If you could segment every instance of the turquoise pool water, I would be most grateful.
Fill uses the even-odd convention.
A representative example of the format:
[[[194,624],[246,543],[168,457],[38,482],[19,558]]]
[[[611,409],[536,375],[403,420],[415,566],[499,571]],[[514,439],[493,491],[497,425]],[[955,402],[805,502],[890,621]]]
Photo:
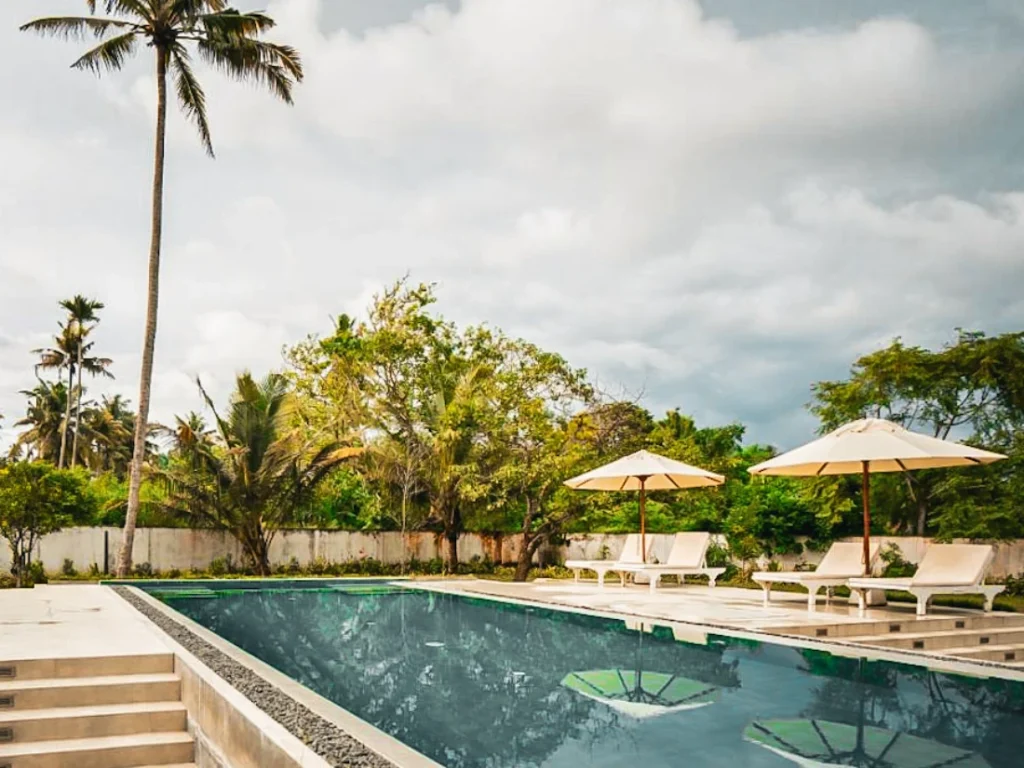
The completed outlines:
[[[616,766],[770,768],[835,765],[881,768],[1018,768],[1024,765],[1024,685],[995,679],[977,679],[936,673],[923,667],[841,658],[817,651],[714,635],[691,642],[678,641],[668,629],[633,631],[619,621],[565,612],[364,583],[340,589],[322,588],[176,590],[168,585],[151,588],[154,594],[190,618],[442,764],[470,768]]]

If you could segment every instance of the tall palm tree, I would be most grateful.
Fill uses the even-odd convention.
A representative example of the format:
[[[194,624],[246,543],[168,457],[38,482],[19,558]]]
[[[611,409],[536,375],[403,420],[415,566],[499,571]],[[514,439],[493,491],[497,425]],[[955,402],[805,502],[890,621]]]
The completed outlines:
[[[65,411],[63,419],[63,430],[60,434],[60,447],[56,463],[59,468],[63,468],[66,460],[69,431],[78,430],[77,420],[73,428],[71,418],[72,404],[77,400],[81,406],[81,374],[83,370],[93,376],[99,375],[113,378],[108,369],[113,362],[108,358],[93,357],[91,353],[93,342],[85,342],[85,337],[90,329],[70,321],[60,324],[61,332],[54,339],[54,347],[36,349],[32,352],[40,356],[35,369],[57,369],[60,377],[66,369],[68,379],[66,392],[71,393],[65,399]],[[71,466],[75,466],[77,446],[73,446],[70,461]],[[74,384],[76,375],[78,379],[77,392]]]
[[[117,572],[123,576],[130,568],[147,436],[159,292],[159,273],[163,220],[163,199],[168,71],[173,75],[178,102],[185,116],[196,125],[203,146],[212,158],[213,149],[206,109],[205,93],[192,69],[191,47],[202,59],[238,80],[257,82],[287,104],[292,103],[292,87],[304,77],[299,55],[293,48],[259,39],[275,23],[263,13],[241,13],[219,0],[85,0],[90,16],[41,18],[25,24],[21,29],[55,37],[84,39],[91,36],[102,41],[75,61],[72,67],[95,72],[120,70],[142,42],[155,54],[157,98],[147,310],[141,366],[138,411],[134,438],[127,513]],[[98,19],[95,15],[98,4],[111,17]]]
[[[119,480],[123,480],[127,475],[132,453],[135,415],[131,410],[127,401],[121,395],[103,396],[98,407],[85,410],[83,414],[84,425],[92,441],[91,458],[91,468],[97,472],[112,472]]]
[[[29,459],[56,462],[66,434],[66,423],[65,416],[69,390],[62,382],[52,383],[38,379],[37,386],[30,390],[24,390],[20,392],[29,398],[26,416],[15,423],[14,427],[29,427],[24,432],[20,433],[11,449],[11,457],[19,456],[24,449],[27,453]]]
[[[200,391],[215,420],[212,433],[195,414],[177,420],[174,442],[175,462],[168,468],[154,471],[169,487],[168,508],[211,526],[227,530],[241,543],[250,561],[262,576],[270,573],[269,546],[277,530],[292,519],[300,506],[308,502],[317,485],[339,464],[362,453],[362,449],[309,438],[294,423],[295,403],[284,375],[272,373],[258,382],[247,372],[238,376],[228,412],[222,418],[200,383]]]
[[[77,375],[76,388],[74,393],[75,405],[75,415],[70,466],[74,468],[78,447],[78,441],[82,417],[81,411],[83,390],[82,385],[82,372],[85,367],[83,359],[85,345],[83,340],[93,329],[99,321],[97,312],[105,307],[102,302],[90,299],[80,294],[77,294],[70,299],[62,300],[59,305],[68,312],[68,326],[77,338],[76,351],[77,357],[76,361]],[[110,360],[96,358],[93,360],[104,360],[105,364],[99,367],[101,371],[93,370],[89,372],[93,375],[100,373],[113,378],[106,369],[110,366]]]

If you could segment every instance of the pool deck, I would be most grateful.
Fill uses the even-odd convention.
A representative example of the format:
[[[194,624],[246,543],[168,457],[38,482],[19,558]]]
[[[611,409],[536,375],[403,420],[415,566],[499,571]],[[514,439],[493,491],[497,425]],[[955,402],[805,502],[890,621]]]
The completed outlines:
[[[799,627],[894,620],[909,621],[917,619],[913,604],[894,604],[868,609],[863,617],[859,616],[857,608],[842,598],[835,598],[827,606],[823,595],[819,596],[816,612],[808,612],[806,593],[773,591],[771,604],[765,608],[761,591],[720,586],[714,588],[689,584],[682,587],[665,586],[652,593],[646,585],[607,585],[602,589],[594,583],[543,579],[522,583],[479,580],[468,581],[431,581],[430,585],[456,591],[525,600],[613,613],[754,631],[769,631]],[[976,611],[962,611],[955,609],[935,609],[927,618],[943,615],[978,615]]]
[[[163,634],[159,632],[135,610],[108,588],[92,584],[71,584],[67,585],[42,585],[29,589],[0,590],[0,660],[20,660],[144,655],[168,653],[168,647]]]

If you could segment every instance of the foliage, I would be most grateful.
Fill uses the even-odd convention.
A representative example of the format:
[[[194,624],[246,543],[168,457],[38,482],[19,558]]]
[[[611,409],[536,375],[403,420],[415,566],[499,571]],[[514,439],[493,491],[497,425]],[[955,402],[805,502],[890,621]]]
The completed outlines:
[[[971,444],[1009,455],[1010,459],[985,468],[945,469],[875,476],[872,480],[873,509],[880,513],[876,522],[889,532],[921,535],[936,534],[943,538],[1001,538],[1024,535],[1024,395],[1024,333],[1007,333],[991,337],[979,332],[959,331],[956,341],[936,351],[905,345],[901,340],[857,360],[847,380],[821,382],[813,386],[813,412],[822,420],[822,430],[832,429],[849,420],[866,416],[882,417],[943,439],[964,439]]]
[[[70,525],[89,521],[95,512],[95,500],[89,489],[87,476],[79,470],[60,470],[44,462],[15,462],[0,469],[0,535],[7,539],[12,553],[12,572],[20,586],[24,581],[26,574],[31,574],[33,548],[40,537]]]
[[[200,391],[214,418],[214,431],[179,430],[174,450],[179,458],[164,468],[154,468],[154,474],[167,485],[165,508],[204,525],[225,529],[238,539],[255,569],[262,574],[270,573],[269,544],[278,529],[293,522],[298,511],[308,504],[318,485],[343,462],[360,453],[360,449],[309,437],[293,425],[293,398],[285,378],[273,373],[258,382],[247,372],[239,375],[226,417],[220,415],[200,383]]]
[[[915,574],[917,566],[904,558],[902,551],[898,545],[894,543],[889,543],[879,554],[879,558],[884,565],[882,576],[885,578],[899,578],[910,577]]]

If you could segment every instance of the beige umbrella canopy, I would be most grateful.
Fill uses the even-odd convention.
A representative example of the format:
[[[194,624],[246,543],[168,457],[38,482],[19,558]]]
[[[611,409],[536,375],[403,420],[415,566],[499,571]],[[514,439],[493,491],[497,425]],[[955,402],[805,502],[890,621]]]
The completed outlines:
[[[865,574],[869,568],[870,534],[869,473],[988,464],[1006,458],[1004,455],[912,432],[890,421],[874,418],[865,418],[848,423],[819,439],[751,467],[749,471],[754,475],[817,476],[861,473],[863,485],[864,555]]]
[[[643,450],[641,450],[566,481],[568,487],[580,490],[629,491],[638,490],[640,494],[641,551],[646,562],[645,518],[646,490],[672,490],[716,486],[724,483],[724,476]]]

